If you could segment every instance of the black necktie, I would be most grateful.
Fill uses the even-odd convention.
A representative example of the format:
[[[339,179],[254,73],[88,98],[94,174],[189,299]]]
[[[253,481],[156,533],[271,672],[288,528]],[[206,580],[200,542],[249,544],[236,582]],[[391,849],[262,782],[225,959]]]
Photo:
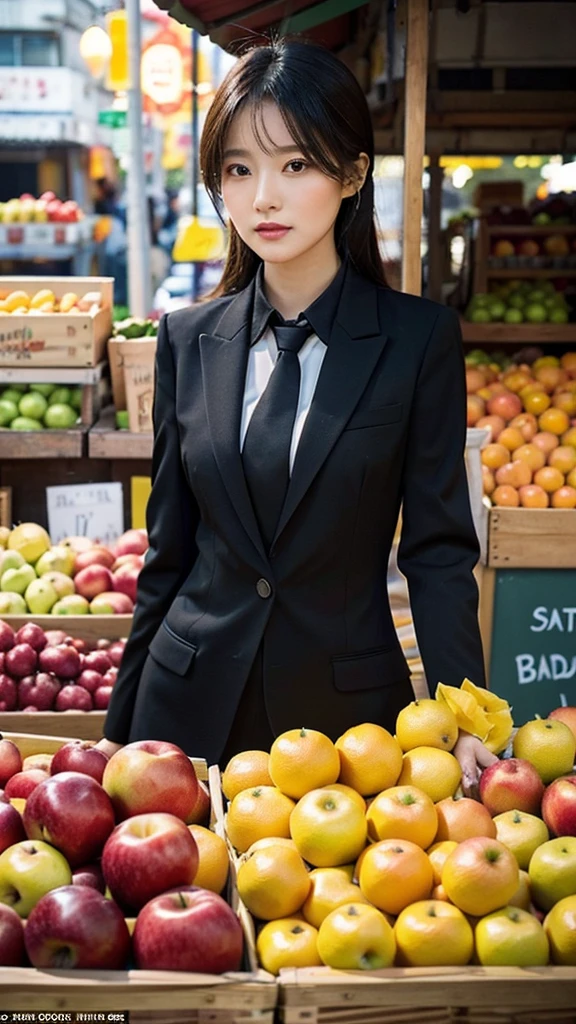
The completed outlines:
[[[290,473],[289,461],[291,442],[300,389],[300,368],[298,352],[313,330],[309,324],[301,321],[299,325],[272,326],[278,349],[278,356],[267,386],[255,408],[246,433],[242,456],[246,479],[263,538],[269,549],[272,542],[287,490]]]

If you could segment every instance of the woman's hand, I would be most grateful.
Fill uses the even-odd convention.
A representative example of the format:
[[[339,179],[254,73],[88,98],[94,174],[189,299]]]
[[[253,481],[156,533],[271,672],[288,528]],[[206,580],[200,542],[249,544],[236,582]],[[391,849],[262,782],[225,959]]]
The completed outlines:
[[[455,747],[452,752],[459,762],[462,770],[462,788],[465,796],[479,799],[478,790],[478,783],[482,770],[498,760],[497,756],[491,753],[480,740],[472,735],[461,730]]]
[[[101,750],[109,760],[118,750],[122,748],[123,744],[118,744],[103,738],[95,744],[95,748]]]

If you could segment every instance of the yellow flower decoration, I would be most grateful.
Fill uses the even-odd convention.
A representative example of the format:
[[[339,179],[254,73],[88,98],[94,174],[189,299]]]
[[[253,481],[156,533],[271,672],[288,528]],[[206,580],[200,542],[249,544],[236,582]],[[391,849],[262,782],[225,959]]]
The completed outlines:
[[[448,705],[455,715],[459,728],[478,737],[492,753],[499,754],[506,748],[513,729],[513,720],[508,702],[492,692],[477,686],[465,678],[460,689],[440,683],[437,686],[435,695],[436,699]]]

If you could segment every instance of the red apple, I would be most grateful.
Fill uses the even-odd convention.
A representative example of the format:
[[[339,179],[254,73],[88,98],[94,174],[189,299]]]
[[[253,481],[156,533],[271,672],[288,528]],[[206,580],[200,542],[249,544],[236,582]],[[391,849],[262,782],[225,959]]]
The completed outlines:
[[[196,843],[189,829],[179,818],[167,813],[153,813],[133,816],[118,825],[108,839],[102,852],[101,865],[105,881],[113,897],[124,910],[139,910],[152,898],[169,889],[179,885],[191,885],[198,869],[198,851]]]
[[[67,634],[62,630],[49,630],[44,632],[47,640],[47,646],[56,646],[61,644],[65,641]]]
[[[113,579],[112,574],[108,568],[98,563],[87,566],[75,575],[74,580],[77,593],[89,600],[94,598],[103,593],[111,590],[113,586]]]
[[[112,667],[104,674],[103,679],[105,685],[114,686],[116,682],[118,675],[119,669],[115,667]]]
[[[14,711],[17,707],[18,693],[15,681],[9,676],[4,673],[0,675],[0,712]]]
[[[37,666],[38,657],[36,651],[27,643],[18,643],[5,654],[5,669],[6,673],[15,678],[27,676],[34,672]]]
[[[40,769],[28,769],[15,774],[9,779],[4,788],[4,794],[9,799],[18,798],[27,799],[38,785],[51,777],[48,772]]]
[[[39,655],[39,667],[42,671],[54,674],[61,679],[74,679],[80,674],[81,668],[80,654],[73,646],[64,644],[59,644],[56,646],[47,646]]]
[[[198,798],[195,806],[192,811],[190,816],[187,820],[187,824],[204,824],[208,822],[210,811],[210,797],[208,789],[202,781],[198,780]]]
[[[148,549],[149,545],[148,536],[146,530],[142,529],[128,529],[117,541],[115,547],[116,558],[126,554],[133,554],[144,555]]]
[[[542,801],[542,816],[545,823],[552,833],[559,837],[564,836],[576,836],[576,775],[557,778],[546,789]]]
[[[11,777],[22,770],[22,759],[19,748],[10,739],[0,738],[0,788],[2,788]]]
[[[24,928],[22,920],[14,909],[1,902],[0,907],[0,967],[23,967],[25,962]]]
[[[101,650],[96,650],[85,655],[84,666],[84,670],[90,670],[102,675],[111,668],[113,663],[107,651]]]
[[[38,712],[39,710],[35,705],[29,704],[31,705],[27,705],[22,709],[23,713]]]
[[[122,566],[127,565],[132,566],[138,569],[142,568],[144,564],[144,558],[142,555],[132,554],[118,556],[112,566],[112,571],[113,573]]]
[[[23,814],[24,827],[29,838],[49,842],[62,853],[72,868],[96,859],[100,854],[115,825],[114,814],[111,801],[101,786],[88,775],[73,771],[65,771],[49,778],[39,785],[27,799]]]
[[[81,969],[97,969],[120,970],[126,966],[130,945],[130,935],[122,913],[116,904],[91,887],[83,885],[66,885],[49,892],[40,899],[29,915],[25,930],[26,951],[33,966],[38,968]]]
[[[93,598],[90,604],[90,612],[93,614],[132,614],[134,607],[132,600],[126,595],[122,593],[114,591],[106,591]]]
[[[132,566],[121,566],[113,575],[113,586],[116,591],[125,594],[135,603],[137,594],[138,580],[140,570]]]
[[[87,653],[89,649],[87,641],[81,638],[74,638],[67,636],[64,642],[74,647],[82,657],[86,653]]]
[[[552,711],[547,717],[561,721],[570,728],[576,739],[576,707],[570,706],[560,707]]]
[[[93,693],[93,704],[95,710],[105,710],[108,708],[113,688],[111,685],[102,685]]]
[[[112,665],[117,668],[120,666],[125,648],[125,640],[119,640],[112,643],[108,650],[108,655],[112,662]]]
[[[115,555],[108,549],[102,546],[95,546],[84,552],[80,552],[76,557],[74,576],[76,578],[79,572],[92,565],[100,565],[105,567],[111,569],[115,561]]]
[[[44,631],[37,623],[31,622],[21,627],[16,634],[16,644],[27,643],[37,652],[43,649],[46,645],[46,636]]]
[[[238,917],[220,896],[207,890],[191,886],[170,891],[154,898],[138,914],[133,937],[133,947],[136,964],[140,969],[175,970],[217,974],[240,970],[243,949],[243,933]]]
[[[492,816],[514,809],[539,816],[544,786],[535,768],[528,761],[517,758],[511,758],[493,763],[482,772],[479,785],[480,799]]]
[[[69,548],[76,553],[78,553],[89,550],[94,546],[94,541],[84,536],[69,536],[58,542],[58,546],[63,546]]]
[[[93,694],[98,688],[104,684],[102,675],[98,672],[88,669],[84,669],[76,679],[76,684],[84,687],[88,692]]]
[[[14,631],[6,621],[0,620],[0,652],[5,652],[11,649],[16,642]]]
[[[107,651],[111,647],[112,643],[111,639],[105,638],[98,639],[94,648],[92,649]]]
[[[18,705],[21,710],[31,705],[35,706],[38,710],[49,711],[53,709],[56,697],[62,685],[54,675],[44,672],[38,672],[35,674],[21,679],[18,686]]]
[[[78,772],[92,777],[96,782],[101,783],[105,766],[109,760],[103,752],[95,747],[94,741],[77,739],[66,743],[54,754],[51,762],[50,771],[52,776],[65,772]]]
[[[89,886],[104,894],[106,886],[100,865],[96,862],[91,864],[83,865],[75,869],[72,874],[72,884]]]
[[[185,822],[197,802],[198,783],[193,765],[181,748],[169,742],[153,740],[143,740],[127,744],[113,755],[106,766],[102,785],[112,800],[118,821],[137,814],[160,812],[172,813]]]
[[[26,839],[26,835],[23,824],[21,815],[11,803],[2,801],[0,804],[0,853],[11,846]]]
[[[5,653],[0,651],[0,674],[4,674],[5,666]]]
[[[63,712],[72,710],[79,711],[89,711],[93,710],[93,702],[91,694],[83,687],[73,683],[66,685],[65,684],[57,695],[55,703],[55,710]]]

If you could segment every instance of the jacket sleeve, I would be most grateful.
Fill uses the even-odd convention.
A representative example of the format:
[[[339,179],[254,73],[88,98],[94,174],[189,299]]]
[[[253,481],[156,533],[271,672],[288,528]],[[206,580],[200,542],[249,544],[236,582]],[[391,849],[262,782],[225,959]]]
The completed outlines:
[[[407,579],[415,628],[428,685],[433,697],[438,681],[458,687],[466,675],[479,686],[485,686],[485,672],[478,618],[478,592],[473,570],[479,558],[479,546],[471,514],[464,458],[466,435],[466,383],[461,334],[457,315],[452,310],[442,309],[430,335],[420,370],[414,397],[404,469],[402,514],[403,522],[397,563]]]
[[[138,581],[137,598],[132,627],[105,720],[104,734],[107,739],[119,743],[126,743],[128,739],[138,686],[150,642],[197,557],[195,538],[199,517],[196,501],[186,481],[182,466],[175,406],[175,370],[169,337],[167,317],[163,317],[159,328],[156,357],[154,406],[153,410],[154,444],[152,462],[152,490],[148,501],[146,515],[150,545]]]

